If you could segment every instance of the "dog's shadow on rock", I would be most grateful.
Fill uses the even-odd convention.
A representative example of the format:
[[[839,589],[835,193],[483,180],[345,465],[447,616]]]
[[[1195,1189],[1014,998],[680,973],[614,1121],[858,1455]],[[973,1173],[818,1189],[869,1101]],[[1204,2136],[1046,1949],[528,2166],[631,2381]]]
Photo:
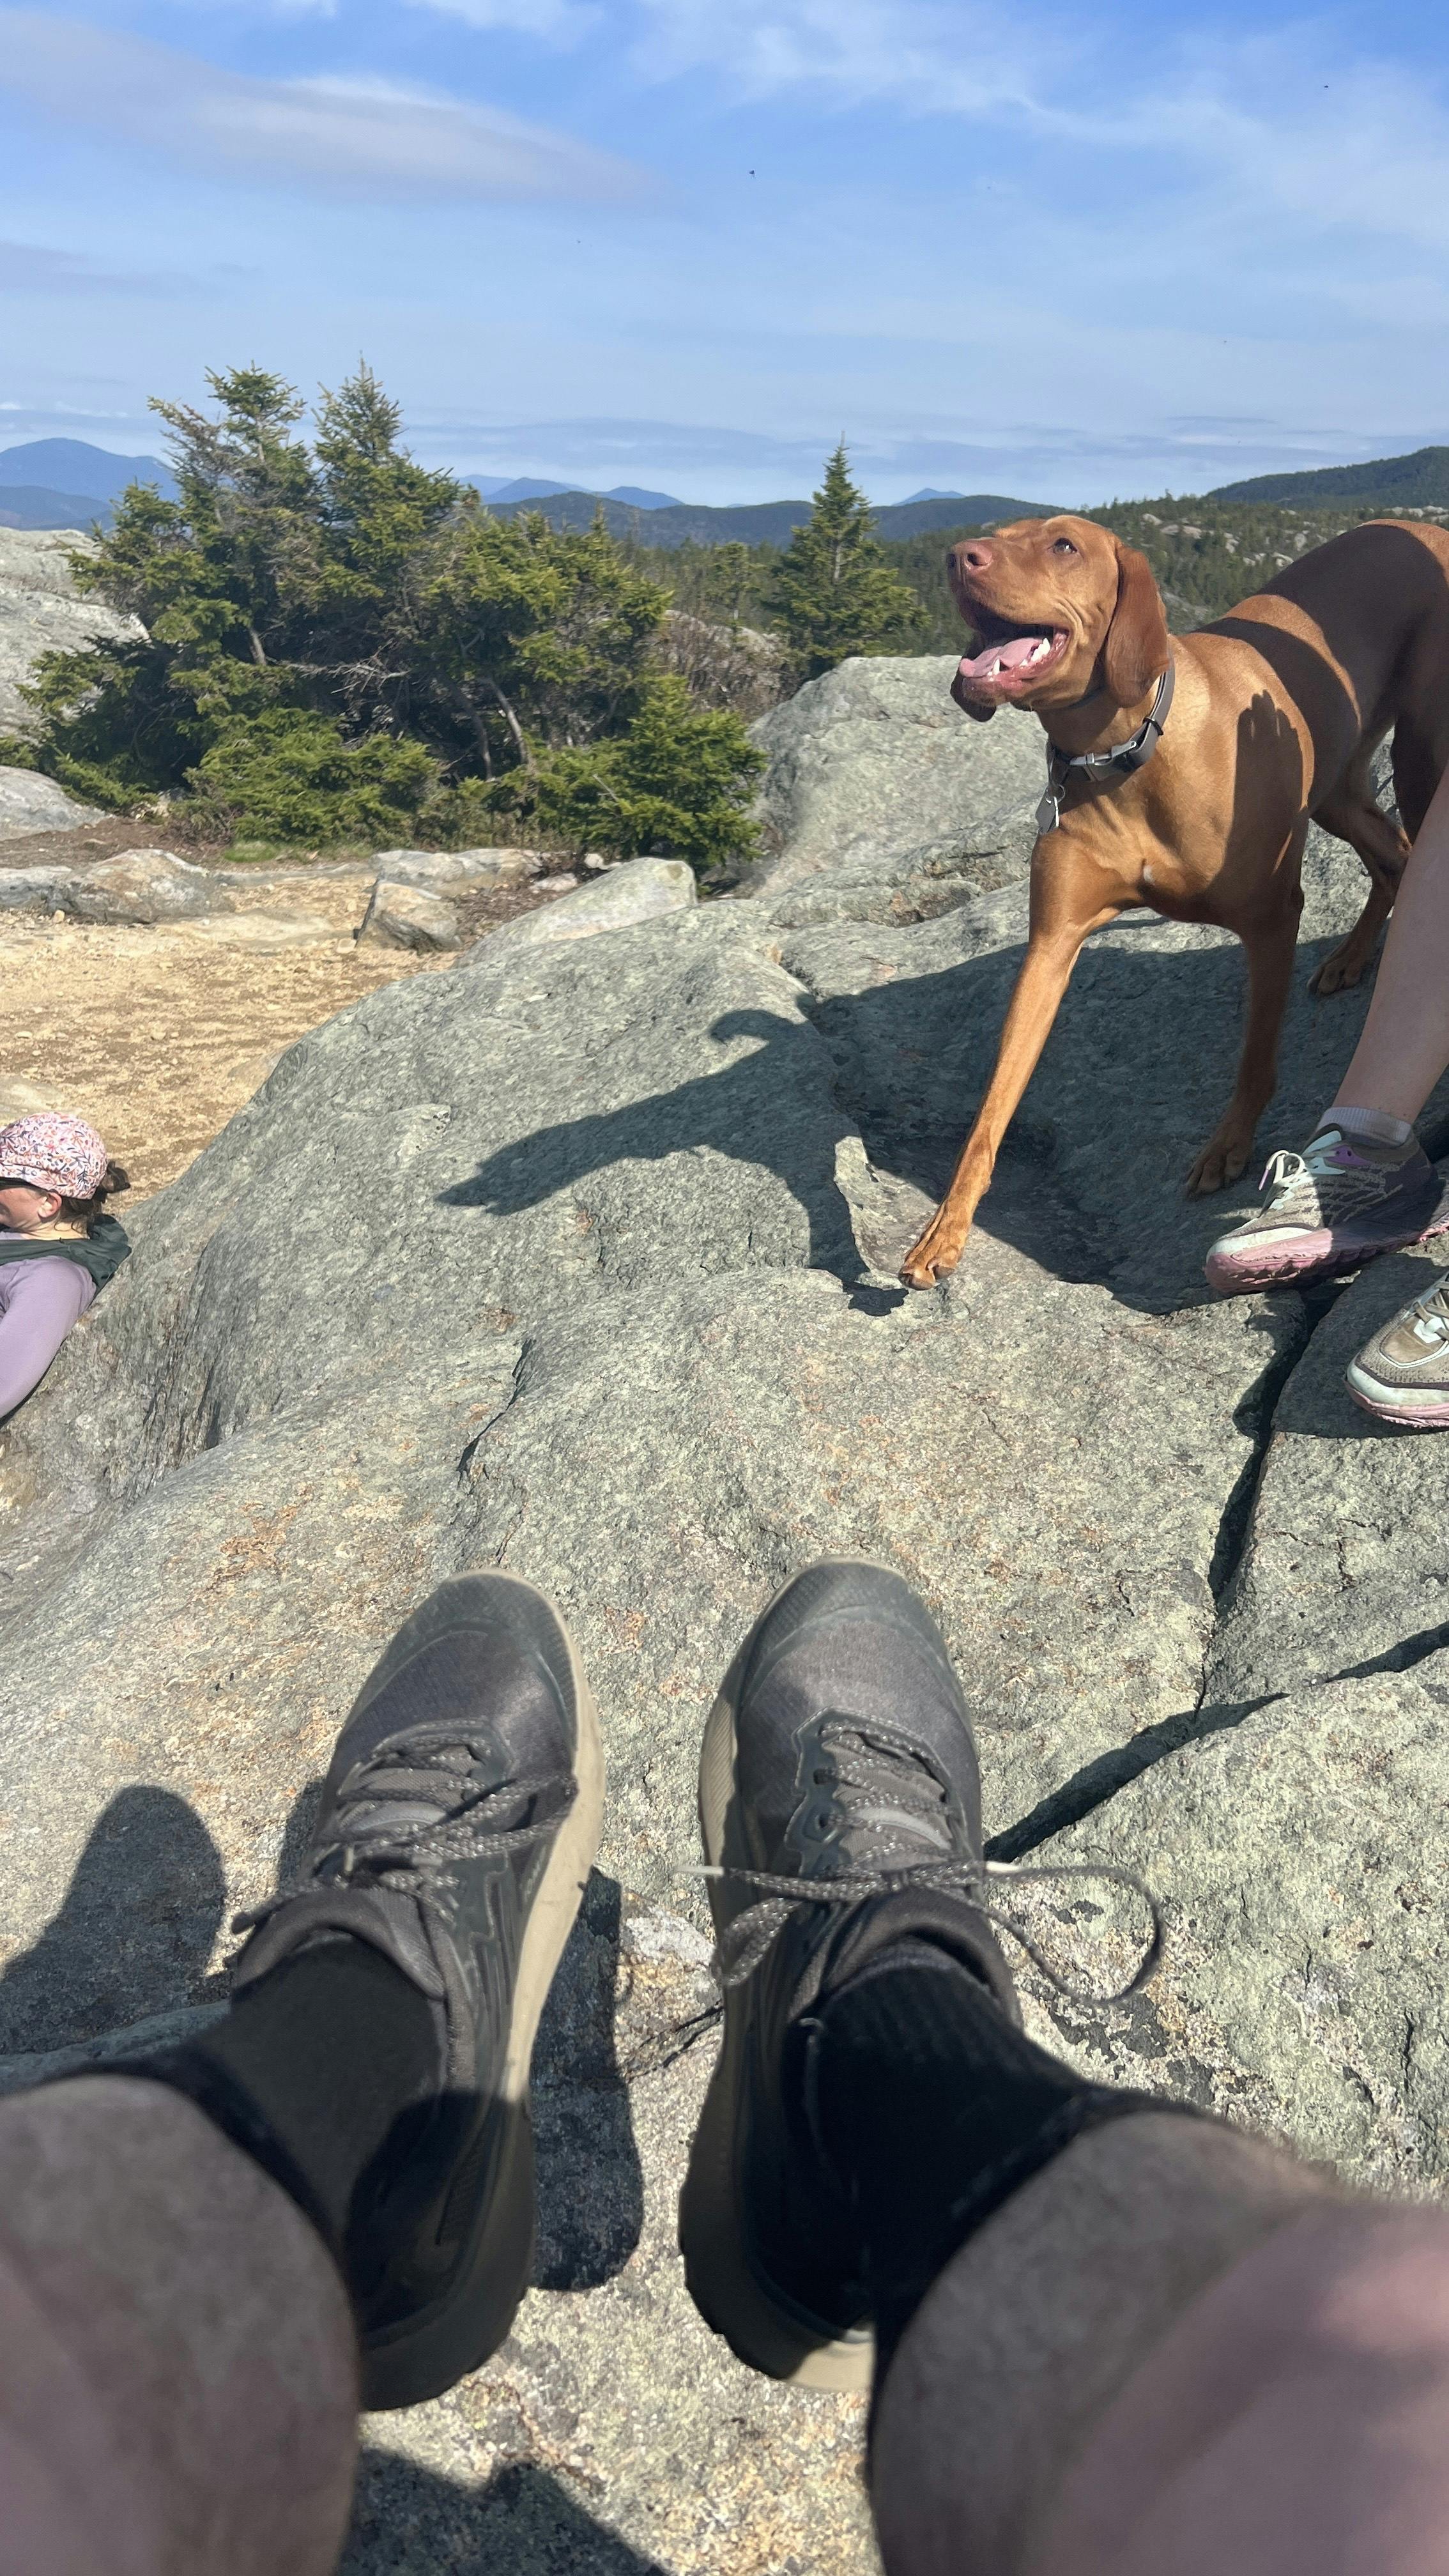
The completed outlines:
[[[499,1148],[476,1171],[440,1193],[440,1204],[483,1208],[496,1215],[517,1214],[566,1191],[594,1173],[624,1162],[662,1161],[676,1154],[708,1152],[746,1164],[763,1164],[776,1172],[807,1217],[809,1267],[827,1270],[849,1286],[863,1278],[865,1269],[835,1177],[834,1148],[850,1131],[849,1118],[828,1104],[822,1120],[819,1045],[808,1022],[760,1009],[736,1009],[719,1016],[708,1032],[721,1045],[756,1037],[762,1043],[714,1071],[622,1107],[544,1128]]]
[[[1226,1107],[1235,1079],[1246,993],[1242,949],[1227,938],[1175,949],[1148,945],[1155,918],[1143,912],[1086,946],[977,1218],[977,1226],[1059,1278],[1102,1284],[1122,1303],[1163,1313],[1207,1296],[1201,1268],[1210,1243],[1254,1197],[1262,1160],[1279,1143],[1301,1144],[1353,1047],[1370,987],[1319,1003],[1307,993],[1309,976],[1337,939],[1302,941],[1284,1035],[1282,1081],[1241,1182],[1210,1198],[1186,1198],[1185,1173]],[[891,1272],[948,1178],[991,1074],[1010,992],[1025,951],[1017,942],[926,975],[893,977],[808,1003],[806,1021],[758,1010],[727,1012],[709,1032],[716,1040],[760,1039],[751,1052],[673,1089],[619,1108],[552,1125],[510,1142],[441,1194],[444,1203],[512,1215],[562,1193],[609,1166],[705,1151],[774,1171],[807,1215],[810,1265],[828,1270],[864,1301],[868,1268]],[[853,1215],[837,1183],[835,1147],[858,1132],[874,1171],[905,1187],[897,1205]],[[822,1122],[819,1041],[832,1059],[830,1105]]]
[[[222,1860],[206,1828],[183,1797],[156,1785],[134,1785],[117,1792],[98,1818],[76,1865],[62,1906],[31,1947],[13,1960],[0,1978],[0,2055],[45,2051],[88,2039],[197,1999],[227,1902]]]
[[[468,2488],[395,2454],[367,2449],[360,2461],[351,2530],[337,2576],[496,2576],[621,2576],[664,2576],[658,2560],[643,2555],[595,2520],[552,2474],[525,2461],[510,2463],[477,2488]]]

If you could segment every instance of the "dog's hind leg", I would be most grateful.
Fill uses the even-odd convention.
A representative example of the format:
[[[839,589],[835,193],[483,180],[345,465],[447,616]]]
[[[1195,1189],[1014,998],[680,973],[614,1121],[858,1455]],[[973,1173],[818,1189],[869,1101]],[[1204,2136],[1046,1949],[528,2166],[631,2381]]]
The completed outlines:
[[[1310,990],[1321,997],[1356,986],[1372,959],[1395,898],[1410,845],[1408,833],[1378,806],[1373,789],[1372,762],[1384,734],[1365,736],[1340,782],[1316,808],[1314,817],[1324,829],[1351,844],[1370,876],[1371,888],[1361,916],[1351,932],[1320,965],[1310,980]]]
[[[1307,827],[1304,823],[1287,872],[1288,888],[1281,908],[1269,919],[1239,932],[1246,952],[1249,982],[1248,1015],[1234,1095],[1218,1126],[1187,1174],[1189,1194],[1210,1194],[1240,1177],[1248,1161],[1258,1120],[1276,1088],[1278,1043],[1292,980],[1302,896],[1297,874]]]

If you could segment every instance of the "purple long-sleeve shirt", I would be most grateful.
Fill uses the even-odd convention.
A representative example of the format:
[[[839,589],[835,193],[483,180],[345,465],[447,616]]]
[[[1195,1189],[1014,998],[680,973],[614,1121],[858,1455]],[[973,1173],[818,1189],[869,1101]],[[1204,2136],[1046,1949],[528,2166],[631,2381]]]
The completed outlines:
[[[4,1419],[39,1383],[71,1329],[94,1301],[97,1286],[81,1264],[63,1257],[5,1261],[5,1243],[19,1239],[0,1230],[0,1420]]]

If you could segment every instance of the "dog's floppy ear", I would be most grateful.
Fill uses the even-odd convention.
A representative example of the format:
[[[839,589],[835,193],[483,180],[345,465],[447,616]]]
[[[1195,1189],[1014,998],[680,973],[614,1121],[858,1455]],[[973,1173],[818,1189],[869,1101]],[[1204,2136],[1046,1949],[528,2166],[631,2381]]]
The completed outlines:
[[[1103,648],[1103,678],[1108,695],[1121,707],[1134,706],[1144,695],[1170,658],[1170,643],[1162,601],[1148,560],[1142,553],[1119,542],[1116,547],[1118,562],[1118,600]]]
[[[994,716],[996,709],[994,704],[981,705],[963,693],[962,676],[958,668],[952,684],[951,695],[956,704],[975,721],[986,722]]]

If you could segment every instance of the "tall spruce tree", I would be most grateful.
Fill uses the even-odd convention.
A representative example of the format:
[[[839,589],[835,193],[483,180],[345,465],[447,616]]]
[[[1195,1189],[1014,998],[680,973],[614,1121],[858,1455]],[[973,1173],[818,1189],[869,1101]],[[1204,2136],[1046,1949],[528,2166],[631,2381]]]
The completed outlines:
[[[800,679],[815,678],[851,655],[901,649],[922,620],[914,593],[898,576],[872,532],[874,523],[867,501],[851,480],[843,440],[827,461],[822,484],[813,495],[810,521],[795,530],[776,568],[765,603],[770,622],[785,639]]]

